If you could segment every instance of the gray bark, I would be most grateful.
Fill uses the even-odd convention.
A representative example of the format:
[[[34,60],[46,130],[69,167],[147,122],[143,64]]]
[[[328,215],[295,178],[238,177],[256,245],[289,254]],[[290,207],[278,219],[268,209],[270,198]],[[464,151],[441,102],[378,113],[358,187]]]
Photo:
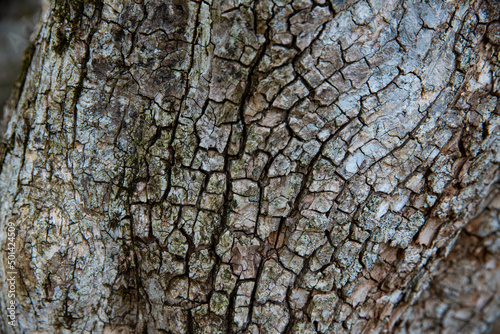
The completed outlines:
[[[6,110],[2,131],[0,189],[0,245],[9,250],[8,226],[15,226],[15,297],[8,296],[9,254],[1,256],[1,332],[15,333],[485,333],[500,315],[499,222],[500,111],[499,106],[499,3],[494,1],[379,1],[321,0],[99,1],[57,0],[46,3],[24,67],[26,73]],[[8,325],[7,308],[12,300],[16,308],[15,326]]]

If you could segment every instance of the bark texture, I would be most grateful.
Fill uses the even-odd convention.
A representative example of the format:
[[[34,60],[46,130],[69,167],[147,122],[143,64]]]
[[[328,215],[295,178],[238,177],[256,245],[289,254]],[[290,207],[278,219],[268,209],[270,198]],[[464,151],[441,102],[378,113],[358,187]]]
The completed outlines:
[[[43,17],[24,64],[25,75],[5,114],[1,151],[1,245],[6,245],[6,224],[15,223],[18,273],[15,328],[2,316],[3,333],[483,333],[500,316],[500,263],[499,192],[500,128],[499,3],[495,1],[339,0],[224,0],[184,1],[56,0],[44,3]],[[0,296],[2,315],[9,302],[5,287]],[[0,272],[5,284],[7,257],[3,255]]]

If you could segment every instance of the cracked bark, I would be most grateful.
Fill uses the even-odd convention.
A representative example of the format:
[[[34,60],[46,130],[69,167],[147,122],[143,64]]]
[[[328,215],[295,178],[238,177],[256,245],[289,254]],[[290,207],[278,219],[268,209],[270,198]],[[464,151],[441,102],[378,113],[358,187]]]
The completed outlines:
[[[46,3],[24,65],[26,74],[10,102],[2,124],[0,244],[6,249],[6,224],[15,223],[18,273],[15,328],[1,318],[2,333],[485,333],[500,315],[499,222],[500,201],[499,172],[500,153],[499,64],[499,7],[497,1],[331,1],[319,0],[145,1],[141,2],[56,0]],[[5,287],[0,295],[2,315],[10,302]],[[1,256],[0,274],[5,285],[7,256]]]

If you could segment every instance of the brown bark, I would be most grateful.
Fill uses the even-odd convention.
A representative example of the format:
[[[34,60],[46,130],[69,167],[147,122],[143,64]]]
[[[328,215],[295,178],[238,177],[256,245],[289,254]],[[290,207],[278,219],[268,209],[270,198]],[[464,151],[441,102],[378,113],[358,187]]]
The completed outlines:
[[[342,1],[338,0],[124,1],[56,0],[46,4],[26,65],[27,73],[7,110],[0,153],[1,246],[15,254],[15,297],[9,297],[9,252],[2,256],[1,331],[7,333],[485,333],[499,315],[499,202],[498,187],[500,154],[499,65],[499,3],[492,1]],[[6,316],[11,300],[16,306],[15,327]],[[9,225],[15,228],[15,246],[9,246]]]

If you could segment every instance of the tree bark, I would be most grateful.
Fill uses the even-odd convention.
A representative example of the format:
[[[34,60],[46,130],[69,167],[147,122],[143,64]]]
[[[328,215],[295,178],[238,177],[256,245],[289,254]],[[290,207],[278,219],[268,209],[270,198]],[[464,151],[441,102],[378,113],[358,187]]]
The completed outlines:
[[[500,109],[499,23],[500,7],[497,1],[266,0],[150,1],[56,0],[44,3],[42,17],[23,66],[25,74],[8,105],[2,127],[0,190],[1,202],[0,229],[2,290],[0,296],[2,333],[485,333],[500,315],[499,215]],[[8,317],[10,304],[15,306],[15,321]]]

